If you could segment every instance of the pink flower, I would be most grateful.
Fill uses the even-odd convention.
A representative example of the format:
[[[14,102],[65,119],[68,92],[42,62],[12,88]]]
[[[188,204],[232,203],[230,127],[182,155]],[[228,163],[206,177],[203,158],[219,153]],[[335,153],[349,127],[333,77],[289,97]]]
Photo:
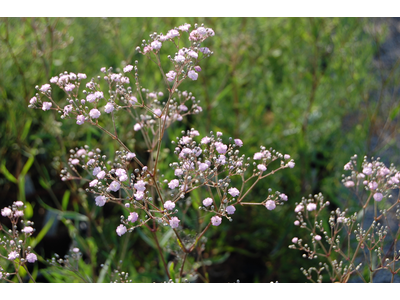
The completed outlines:
[[[227,205],[226,210],[227,214],[234,214],[234,213],[236,210],[234,206],[232,205],[228,206]]]
[[[282,193],[281,195],[280,193],[279,197],[281,198],[281,200],[285,201],[289,200],[288,199],[287,195],[286,195]]]
[[[257,166],[258,170],[259,170],[263,172],[267,170],[266,166],[262,164],[260,164]]]
[[[75,88],[75,85],[71,83],[67,84],[65,87],[65,91],[70,92]]]
[[[50,88],[50,84],[45,84],[41,86],[40,91],[44,93],[48,91]]]
[[[169,219],[169,223],[171,227],[172,229],[173,227],[173,229],[178,227],[179,225],[180,220],[176,217],[172,217],[170,221]]]
[[[168,81],[170,82],[174,81],[174,80],[176,76],[176,72],[171,70],[172,71],[169,71],[166,75]]]
[[[126,73],[132,71],[133,67],[132,65],[128,65],[123,68],[124,73]]]
[[[231,187],[228,191],[228,192],[231,196],[236,197],[240,194],[239,190],[237,188],[233,187],[232,189]]]
[[[130,152],[126,155],[126,159],[129,160],[134,159],[132,158],[136,157],[136,154],[131,152]]]
[[[297,213],[301,211],[303,211],[304,207],[302,203],[298,204],[300,205],[297,205],[294,211]]]
[[[98,172],[96,176],[98,179],[103,179],[105,177],[106,173],[106,172],[102,170],[101,172],[100,170],[99,174]]]
[[[345,187],[350,188],[350,187],[354,187],[354,185],[355,185],[353,181],[347,181],[345,182],[344,183]]]
[[[137,190],[142,192],[145,191],[146,187],[145,188],[146,182],[142,181],[144,180],[140,180],[138,181],[134,184],[134,188]]]
[[[161,42],[156,40],[157,41],[153,41],[151,44],[151,47],[156,50],[158,50],[162,47],[162,43]]]
[[[52,103],[50,102],[43,102],[42,110],[44,111],[49,110],[50,110],[51,106],[52,108]]]
[[[30,263],[35,263],[33,262],[37,261],[37,257],[34,253],[30,253],[26,256],[26,260]]]
[[[177,179],[173,179],[173,181],[172,179],[168,185],[170,189],[173,189],[179,186],[179,181]]]
[[[97,196],[95,199],[95,204],[100,207],[104,206],[106,202],[106,197],[104,196]]]
[[[375,193],[373,196],[374,200],[378,202],[382,200],[383,198],[383,197],[382,193]]]
[[[369,166],[365,167],[364,166],[362,173],[364,173],[366,175],[371,175],[372,173],[372,168]]]
[[[127,232],[127,228],[123,225],[122,224],[118,226],[116,230],[117,234],[120,236],[121,236]]]
[[[273,210],[276,208],[276,204],[275,201],[271,200],[268,200],[265,204],[266,208],[269,210]]]
[[[296,237],[295,237],[292,239],[292,243],[296,244],[298,242],[298,238]]]
[[[378,188],[378,184],[374,181],[373,181],[368,184],[368,185],[371,190],[374,190]]]
[[[188,55],[196,59],[198,58],[198,55],[195,51],[191,50],[188,52]]]
[[[181,63],[185,61],[185,57],[181,55],[176,55],[178,56],[175,56],[174,60],[176,61],[174,62]]]
[[[78,73],[77,76],[79,79],[86,79],[87,78],[86,74],[82,73]]]
[[[92,187],[96,185],[97,185],[98,181],[98,179],[95,179],[89,183],[89,186]]]
[[[218,153],[223,154],[225,154],[227,151],[227,145],[224,144],[220,142],[215,142],[214,144]]]
[[[258,160],[262,159],[264,155],[262,154],[264,153],[258,152],[254,154],[253,158],[254,160]]]
[[[110,102],[108,102],[104,108],[104,111],[107,113],[111,113],[114,109],[114,105]]]
[[[294,168],[295,164],[292,160],[291,162],[288,163],[289,168]]]
[[[34,229],[30,226],[25,226],[27,227],[24,227],[21,231],[27,234],[33,233]]]
[[[308,211],[312,211],[317,209],[317,205],[314,203],[311,203],[307,204],[307,209]]]
[[[173,210],[175,207],[175,203],[169,200],[164,203],[164,208],[168,210]]]
[[[321,240],[321,236],[319,235],[315,235],[315,240],[320,241]]]
[[[286,160],[290,159],[291,156],[287,154],[285,154],[284,157],[285,161]]]
[[[81,125],[85,122],[85,118],[84,115],[79,115],[77,116],[77,120],[76,124]]]
[[[144,192],[142,191],[137,191],[134,195],[135,199],[139,201],[143,199],[144,197]]]
[[[79,159],[72,159],[71,162],[72,165],[76,165],[79,164]]]
[[[234,139],[234,141],[236,145],[237,146],[242,147],[243,145],[243,143],[241,139]]]
[[[5,217],[7,217],[11,216],[12,212],[12,210],[10,208],[6,207],[1,210],[1,215]]]
[[[210,143],[211,139],[208,137],[204,137],[203,139],[202,137],[201,144],[206,144]]]
[[[25,204],[21,201],[16,201],[14,204],[18,207],[21,207]]]
[[[213,200],[210,198],[205,198],[202,202],[204,206],[208,207],[209,206],[213,203]]]
[[[181,176],[183,174],[183,170],[181,169],[175,169],[175,173],[174,171],[175,176]]]
[[[128,217],[128,221],[132,222],[133,224],[136,220],[137,222],[138,216],[139,215],[135,212],[131,212],[129,216]]]
[[[222,220],[222,218],[218,216],[215,216],[211,218],[211,222],[213,226],[219,226],[221,224]]]
[[[35,104],[37,102],[37,98],[36,97],[32,97],[30,100],[30,104]]]
[[[119,185],[118,181],[114,181],[109,185],[109,189],[115,192],[119,190],[120,188],[120,183]]]
[[[299,226],[300,224],[300,223],[297,219],[294,223],[295,226]]]
[[[143,126],[139,123],[136,123],[134,126],[134,131],[139,131],[142,127]]]
[[[99,110],[97,109],[91,109],[89,113],[90,117],[95,119],[99,118],[101,114]]]
[[[199,166],[199,170],[203,172],[204,171],[209,167],[208,164],[204,163],[200,163]]]
[[[86,96],[86,100],[90,103],[94,102],[96,100],[96,96],[93,94],[91,93]]]
[[[10,260],[15,260],[18,256],[19,258],[19,254],[15,251],[13,251],[9,253],[8,258]]]

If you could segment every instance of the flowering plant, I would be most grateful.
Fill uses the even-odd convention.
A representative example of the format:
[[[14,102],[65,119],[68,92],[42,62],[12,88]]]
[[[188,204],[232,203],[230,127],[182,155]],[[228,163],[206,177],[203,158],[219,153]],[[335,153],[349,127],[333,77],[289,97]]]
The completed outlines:
[[[38,91],[31,99],[29,107],[45,111],[55,110],[63,120],[73,119],[79,126],[89,124],[111,137],[120,146],[113,158],[105,154],[103,149],[85,146],[71,150],[68,164],[61,172],[61,181],[79,180],[87,183],[86,192],[93,195],[93,203],[101,208],[109,202],[119,206],[125,211],[120,219],[120,224],[115,226],[115,234],[119,236],[132,233],[138,227],[146,228],[160,256],[166,277],[173,282],[195,279],[206,239],[205,234],[210,228],[219,226],[225,220],[231,221],[238,205],[260,205],[272,210],[289,199],[285,194],[269,189],[269,194],[261,201],[244,201],[256,184],[278,171],[287,168],[292,168],[296,165],[289,155],[261,146],[259,151],[250,157],[240,153],[243,142],[238,137],[225,139],[221,132],[202,135],[193,128],[183,131],[181,136],[171,142],[176,159],[170,162],[162,156],[167,129],[187,116],[202,113],[200,102],[191,92],[178,90],[184,80],[196,81],[201,71],[201,61],[214,53],[202,44],[215,32],[201,24],[190,31],[191,25],[185,24],[169,31],[166,35],[153,33],[148,41],[144,41],[137,51],[156,63],[161,73],[164,87],[154,91],[142,88],[137,64],[124,66],[122,72],[114,72],[113,68],[101,68],[102,75],[90,79],[83,73],[65,72],[51,78],[48,83],[36,87]],[[121,140],[118,132],[120,116],[123,112],[131,117],[131,125],[137,140],[141,137],[147,148],[146,156],[139,153],[128,147],[126,141]],[[169,42],[176,48],[176,54],[167,56],[170,66],[166,72],[162,63],[162,48]],[[165,246],[174,234],[176,245],[167,249],[176,257],[169,262],[165,254]],[[79,273],[68,258],[55,260],[51,263],[61,265]],[[54,87],[61,89],[66,95],[63,105],[52,96]],[[15,260],[19,254],[13,247],[7,260]],[[79,259],[79,249],[73,248],[71,258]],[[32,263],[34,254],[28,249],[26,260]],[[13,208],[3,208],[4,215],[9,215]],[[186,33],[190,46],[182,45]],[[196,261],[188,262],[188,256],[193,253]],[[121,274],[120,281],[127,281],[127,273]],[[160,166],[167,170],[166,174],[161,173]],[[274,168],[273,161],[280,163]],[[129,86],[134,79],[134,87]],[[18,265],[14,274],[18,275]],[[188,227],[192,233],[187,235]]]

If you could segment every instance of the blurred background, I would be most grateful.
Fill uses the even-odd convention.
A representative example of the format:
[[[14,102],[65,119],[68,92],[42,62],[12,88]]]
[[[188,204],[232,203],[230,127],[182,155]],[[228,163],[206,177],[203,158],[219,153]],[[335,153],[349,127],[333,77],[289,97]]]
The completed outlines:
[[[108,260],[112,268],[127,271],[134,282],[166,281],[157,253],[143,231],[121,237],[115,235],[121,213],[119,207],[108,204],[103,208],[96,207],[80,182],[61,182],[59,174],[67,159],[69,149],[87,144],[94,148],[103,145],[104,152],[114,153],[116,145],[95,129],[84,125],[78,128],[73,120],[63,121],[55,114],[28,108],[29,100],[35,93],[35,86],[47,83],[51,77],[65,71],[97,76],[101,67],[119,68],[138,59],[142,85],[150,90],[162,89],[156,66],[134,50],[152,31],[166,34],[170,28],[185,24],[203,23],[217,34],[206,41],[214,56],[203,61],[198,80],[180,88],[191,91],[202,102],[203,114],[184,119],[180,127],[174,127],[169,134],[172,140],[182,129],[194,127],[203,135],[211,131],[222,131],[224,135],[242,139],[244,145],[241,150],[248,155],[258,151],[260,144],[290,154],[296,163],[296,168],[282,171],[262,182],[251,194],[252,200],[263,199],[269,187],[287,194],[289,201],[272,212],[256,207],[239,207],[232,223],[223,222],[220,229],[209,233],[204,256],[206,260],[199,282],[271,282],[306,282],[299,268],[313,265],[297,251],[288,249],[292,237],[300,234],[299,228],[293,225],[295,203],[311,194],[322,192],[333,210],[339,207],[356,208],[357,202],[341,184],[342,169],[352,155],[380,156],[383,162],[400,165],[399,138],[400,18],[90,18],[1,18],[0,26],[0,208],[20,199],[27,204],[26,218],[35,222],[35,251],[44,259],[51,258],[54,254],[65,255],[72,246],[81,248],[84,259],[80,267],[96,281],[100,275],[100,264]],[[80,281],[70,273],[56,271],[42,262],[32,270],[38,281]],[[139,155],[145,150],[141,140],[135,140],[131,124],[127,123],[119,133]],[[0,222],[8,226],[7,219],[0,216]]]

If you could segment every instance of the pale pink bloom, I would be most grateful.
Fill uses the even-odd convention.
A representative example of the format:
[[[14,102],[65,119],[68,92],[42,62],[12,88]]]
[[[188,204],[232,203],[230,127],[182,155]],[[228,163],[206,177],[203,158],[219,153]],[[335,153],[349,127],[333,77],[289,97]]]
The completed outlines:
[[[174,60],[176,61],[174,62],[181,63],[185,61],[185,57],[181,55],[176,55],[178,56],[175,56]]]
[[[174,81],[174,80],[176,76],[176,72],[174,71],[169,71],[166,75],[168,81],[170,82]]]
[[[131,212],[129,216],[128,217],[128,221],[132,222],[133,224],[136,220],[137,222],[138,217],[139,217],[137,213],[135,212]]]
[[[191,26],[190,24],[186,24],[179,26],[179,30],[187,32]]]
[[[198,76],[198,72],[197,74],[194,70],[190,70],[188,73],[188,77],[193,80],[197,80]]]
[[[179,186],[179,181],[177,179],[173,179],[173,181],[172,179],[168,185],[170,189],[173,189]]]
[[[295,164],[292,160],[291,162],[288,163],[289,168],[294,168]]]
[[[224,134],[222,132],[217,132],[217,137],[220,137]]]
[[[197,29],[197,33],[201,35],[205,35],[207,32],[205,28],[203,27],[198,27]]]
[[[95,199],[95,204],[100,207],[104,206],[106,203],[106,197],[104,196],[97,196]]]
[[[21,217],[25,214],[24,213],[23,211],[22,211],[17,210],[16,212],[15,210],[14,217]]]
[[[265,205],[268,210],[272,210],[276,208],[276,204],[275,201],[271,200],[268,200],[265,204]]]
[[[32,97],[30,100],[30,104],[35,104],[37,102],[37,98],[36,97]]]
[[[160,108],[159,110],[158,108],[154,110],[154,114],[158,116],[161,116],[162,112]]]
[[[198,53],[194,52],[196,51],[190,50],[188,53],[188,55],[192,57],[197,59],[198,57]]]
[[[74,81],[75,79],[76,81],[77,77],[75,73],[70,72],[69,78]]]
[[[311,203],[307,204],[307,209],[308,211],[312,211],[317,209],[317,205],[314,203]]]
[[[233,187],[232,189],[231,187],[228,191],[228,192],[231,196],[236,197],[240,194],[239,190],[237,188]]]
[[[75,247],[72,249],[72,252],[77,253],[79,253],[80,249],[79,251],[79,248]]]
[[[184,144],[188,144],[193,140],[191,138],[187,136],[183,136],[182,139],[181,139]]]
[[[227,214],[234,214],[234,213],[236,210],[236,208],[232,205],[228,206],[227,205],[226,210]]]
[[[183,174],[183,170],[181,169],[175,169],[175,173],[174,171],[175,176],[181,176]]]
[[[58,76],[55,76],[50,79],[50,83],[57,83],[58,80]]]
[[[372,173],[372,168],[369,166],[365,167],[364,167],[362,172],[366,175],[371,175]]]
[[[172,229],[173,227],[173,229],[178,227],[179,225],[180,220],[176,217],[172,217],[170,221],[169,219],[169,223],[171,227]]]
[[[135,156],[136,158],[136,154],[131,152],[130,152],[126,155],[126,159],[130,160],[134,158]]]
[[[181,111],[187,111],[188,109],[188,107],[183,104],[182,104],[177,108]]]
[[[234,139],[234,141],[236,145],[237,146],[242,147],[243,145],[243,143],[241,139]]]
[[[115,173],[118,177],[122,177],[120,176],[126,175],[126,170],[121,168],[117,168],[119,169],[116,169]]]
[[[258,170],[259,170],[263,172],[267,170],[267,167],[265,166],[266,165],[260,164],[257,166]]]
[[[377,182],[373,181],[368,184],[368,185],[371,190],[374,190],[378,188],[378,186]]]
[[[297,219],[294,223],[295,226],[299,226],[300,224],[300,223]]]
[[[296,244],[298,242],[298,238],[296,237],[295,237],[292,239],[292,243]]]
[[[51,87],[50,84],[45,84],[41,86],[40,91],[44,93],[48,91],[50,88]]]
[[[254,154],[253,159],[255,160],[259,160],[263,158],[264,157],[263,153],[259,152],[258,152]]]
[[[286,160],[290,159],[291,156],[287,154],[285,154],[284,157],[285,161]]]
[[[104,108],[104,110],[106,113],[110,113],[114,110],[114,106],[113,103],[109,102],[108,102]]]
[[[77,116],[77,120],[76,124],[81,125],[85,122],[85,118],[84,115],[79,115]]]
[[[103,67],[99,70],[104,73],[106,72],[106,68],[104,67]]]
[[[30,263],[35,263],[33,262],[37,261],[37,257],[34,253],[30,253],[26,256],[26,260]]]
[[[294,211],[297,213],[301,211],[303,211],[304,207],[302,203],[298,204],[300,205],[297,205]]]
[[[27,227],[24,227],[21,231],[27,234],[33,233],[34,229],[30,226],[25,226]]]
[[[390,170],[386,167],[381,168],[378,172],[379,175],[381,176],[385,176],[389,174],[390,174]]]
[[[95,176],[101,171],[101,167],[95,167],[93,170],[93,174],[92,172],[93,176]]]
[[[158,50],[162,47],[162,43],[161,42],[156,40],[157,41],[153,41],[151,44],[151,47],[156,50]]]
[[[204,53],[202,54],[207,54],[211,52],[209,48],[207,47],[202,47],[198,49],[200,50],[200,52]]]
[[[120,185],[117,181],[113,181],[109,186],[109,189],[115,192],[119,190],[120,189]]]
[[[288,199],[287,195],[282,193],[281,195],[280,193],[279,197],[281,198],[281,200],[285,201],[289,200]]]
[[[203,139],[202,137],[201,144],[206,144],[210,143],[211,139],[208,137],[204,137]]]
[[[382,200],[383,198],[383,194],[381,193],[375,193],[373,196],[374,200],[378,202]]]
[[[44,111],[49,110],[50,110],[51,106],[52,108],[52,103],[50,102],[43,102],[42,110]]]
[[[351,162],[348,162],[348,163],[344,165],[344,170],[351,170],[351,166],[352,166]]]
[[[95,119],[99,118],[101,114],[99,110],[97,109],[91,109],[89,113],[90,117]]]
[[[199,166],[199,170],[203,172],[204,171],[209,167],[208,164],[204,163],[200,163]]]
[[[88,101],[90,103],[94,102],[96,100],[96,96],[93,94],[91,93],[86,96],[86,101]]]
[[[122,224],[118,226],[116,230],[116,233],[120,236],[121,236],[127,232],[127,228],[123,225]]]
[[[5,217],[7,217],[11,216],[12,212],[12,210],[10,208],[6,207],[1,210],[1,215]]]
[[[215,142],[214,144],[218,153],[223,154],[225,154],[227,151],[227,145],[224,144],[220,142]]]
[[[134,126],[134,130],[137,131],[139,131],[142,127],[143,126],[139,123],[136,123]]]
[[[105,177],[106,173],[106,172],[102,170],[103,171],[101,171],[96,175],[98,179],[103,179]]]
[[[213,226],[219,226],[221,224],[222,220],[222,218],[218,216],[215,216],[211,218],[211,222]]]
[[[195,66],[194,69],[196,72],[201,72],[202,70],[200,66]]]
[[[18,207],[21,207],[25,204],[21,201],[17,201],[13,203]]]
[[[175,203],[169,200],[164,203],[164,208],[168,210],[171,210],[175,208]]]
[[[75,85],[71,83],[67,84],[65,87],[65,91],[70,92],[75,88]]]
[[[96,91],[94,94],[97,99],[101,99],[105,97],[104,96],[103,92],[100,91]]]
[[[124,73],[125,73],[129,72],[133,70],[133,66],[132,65],[128,65],[123,68]]]
[[[213,200],[210,198],[205,198],[202,202],[204,206],[208,207],[209,206],[213,203]]]
[[[19,254],[15,251],[13,251],[9,253],[8,258],[10,260],[15,260],[18,256],[19,258]]]
[[[192,137],[198,136],[201,134],[197,131],[199,130],[191,130],[190,133],[191,138]]]
[[[72,159],[71,162],[72,165],[76,165],[79,164],[79,159]]]
[[[355,185],[353,181],[347,181],[345,182],[344,183],[345,187],[350,188],[350,187],[354,187],[354,185]]]
[[[87,78],[86,74],[82,73],[78,73],[77,76],[79,79],[86,79]]]
[[[319,235],[315,235],[315,240],[320,241],[321,240],[321,236]]]
[[[144,192],[142,191],[137,191],[134,195],[135,199],[139,201],[142,200],[143,200],[144,196]]]
[[[89,186],[92,187],[97,185],[98,181],[98,179],[95,179],[89,183]]]
[[[167,37],[170,39],[175,38],[173,37],[178,37],[180,35],[178,31],[174,29],[172,29],[167,33]]]
[[[134,188],[137,190],[142,192],[146,190],[146,186],[145,188],[146,182],[142,181],[144,180],[140,180],[138,181],[134,184]]]

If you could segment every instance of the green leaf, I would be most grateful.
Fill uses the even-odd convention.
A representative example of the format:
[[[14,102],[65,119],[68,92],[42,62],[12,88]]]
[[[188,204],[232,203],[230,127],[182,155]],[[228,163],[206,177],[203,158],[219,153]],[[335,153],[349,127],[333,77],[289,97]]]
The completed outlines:
[[[25,123],[23,131],[20,137],[20,140],[25,140],[28,134],[32,123],[32,119],[30,118],[26,120]]]
[[[69,203],[70,191],[68,190],[66,190],[63,196],[62,203],[62,208],[63,210],[67,210],[68,204]]]
[[[168,267],[170,276],[173,281],[174,283],[176,279],[175,276],[175,272],[174,267],[175,267],[173,262],[172,261],[168,263],[169,266]]]
[[[32,218],[33,214],[33,209],[32,205],[28,202],[26,202],[25,205],[26,209],[25,207],[25,212],[24,212],[26,219],[28,219]]]
[[[170,228],[163,236],[160,241],[160,246],[162,247],[166,246],[165,245],[171,237],[173,234],[174,233],[172,228]]]
[[[112,260],[114,257],[116,253],[116,248],[113,248],[108,256],[108,257],[103,267],[100,272],[97,282],[99,283],[103,283],[104,280],[107,273]]]
[[[1,163],[0,168],[1,172],[4,174],[7,179],[8,180],[12,182],[17,184],[18,181],[17,180],[7,169],[5,164],[5,160],[4,159]]]
[[[35,158],[33,157],[35,156],[30,156],[24,166],[19,176],[19,178],[24,177],[27,173],[31,167],[33,163]]]

